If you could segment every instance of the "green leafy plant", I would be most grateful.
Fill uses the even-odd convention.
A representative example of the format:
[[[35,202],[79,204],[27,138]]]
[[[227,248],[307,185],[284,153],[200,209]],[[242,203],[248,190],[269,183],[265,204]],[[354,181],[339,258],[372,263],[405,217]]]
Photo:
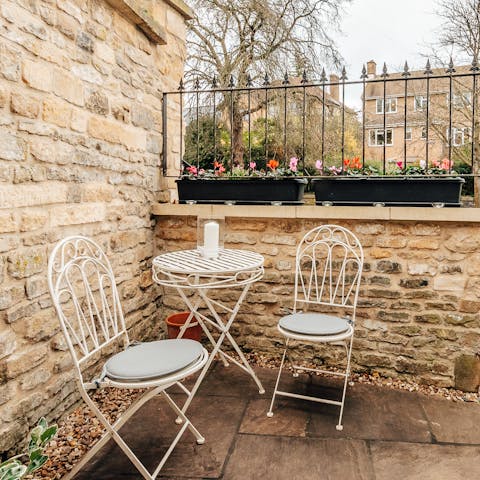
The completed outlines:
[[[36,427],[34,427],[30,433],[30,438],[28,448],[28,452],[17,455],[0,464],[0,480],[17,480],[37,470],[45,464],[49,457],[44,454],[44,450],[47,445],[56,435],[58,428],[56,424],[49,425],[43,416],[39,421]],[[23,457],[28,457],[28,464],[25,464],[19,460]]]

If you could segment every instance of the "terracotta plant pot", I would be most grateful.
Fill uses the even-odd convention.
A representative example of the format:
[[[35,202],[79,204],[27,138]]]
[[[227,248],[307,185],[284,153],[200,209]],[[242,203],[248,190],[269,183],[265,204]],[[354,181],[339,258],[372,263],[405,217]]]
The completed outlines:
[[[166,321],[167,327],[167,335],[169,339],[173,339],[177,338],[181,328],[187,320],[191,312],[181,312],[179,313],[173,314],[167,317]],[[194,317],[193,321],[183,334],[182,338],[186,339],[190,339],[198,341],[202,340],[201,339],[202,329]]]

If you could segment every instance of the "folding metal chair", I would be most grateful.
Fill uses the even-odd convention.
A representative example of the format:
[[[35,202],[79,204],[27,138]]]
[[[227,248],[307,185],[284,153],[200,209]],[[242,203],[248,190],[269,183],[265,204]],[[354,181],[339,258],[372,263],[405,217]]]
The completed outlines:
[[[347,385],[350,373],[350,364],[355,322],[356,307],[363,266],[363,250],[357,237],[347,229],[336,225],[325,225],[313,229],[306,234],[298,246],[296,256],[294,301],[293,312],[279,320],[278,329],[285,338],[285,347],[270,407],[267,416],[273,416],[273,406],[277,395],[336,405],[340,406],[340,411],[337,430],[343,430],[342,419]],[[344,346],[346,353],[346,365],[345,372],[335,372],[306,367],[292,364],[294,376],[298,377],[298,371],[316,372],[345,377],[341,401],[321,398],[281,391],[278,388],[290,341],[300,341]],[[341,316],[316,312],[298,311],[300,304],[305,311],[315,305],[324,310],[339,310],[345,315]]]
[[[100,246],[90,239],[80,236],[73,236],[63,240],[56,245],[50,257],[48,267],[48,280],[50,292],[71,354],[81,395],[106,429],[106,433],[93,447],[65,478],[72,478],[111,437],[116,442],[145,479],[154,480],[187,428],[192,432],[198,444],[203,444],[205,440],[165,390],[176,383],[190,398],[190,391],[179,381],[201,369],[208,359],[207,351],[197,342],[185,339],[165,340],[142,343],[130,343],[112,268]],[[117,432],[137,410],[155,395],[161,395],[180,419],[183,424],[153,473],[149,472]],[[91,398],[89,392],[106,387],[147,389],[114,423],[110,423]],[[112,356],[112,351],[118,350],[121,344],[123,349]]]

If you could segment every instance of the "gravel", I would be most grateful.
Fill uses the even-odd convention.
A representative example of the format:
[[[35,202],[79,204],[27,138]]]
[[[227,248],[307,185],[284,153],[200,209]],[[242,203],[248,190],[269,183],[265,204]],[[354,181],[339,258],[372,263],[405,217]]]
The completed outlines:
[[[46,465],[33,476],[27,477],[33,479],[45,479],[54,480],[59,479],[69,471],[82,457],[85,453],[104,433],[104,429],[100,422],[97,418],[83,402],[82,405],[70,413],[59,425],[58,433],[54,440],[48,445],[46,453],[50,457]],[[475,402],[480,403],[480,393],[468,393],[453,389],[424,385],[413,382],[381,376],[375,372],[370,374],[366,373],[353,373],[352,378],[353,382],[378,386],[394,389],[420,393],[432,396],[438,396],[456,402]],[[102,412],[108,417],[110,421],[114,421],[144,390],[112,389],[102,389],[92,395]],[[249,353],[245,356],[251,364],[266,368],[276,369],[279,365],[278,359]],[[304,367],[314,367],[305,363]]]

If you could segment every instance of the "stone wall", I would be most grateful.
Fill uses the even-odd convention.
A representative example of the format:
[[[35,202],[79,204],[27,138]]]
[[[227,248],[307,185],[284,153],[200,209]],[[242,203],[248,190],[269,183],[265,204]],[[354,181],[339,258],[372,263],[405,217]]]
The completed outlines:
[[[480,352],[480,242],[478,223],[385,221],[377,220],[328,220],[265,218],[226,218],[226,248],[251,249],[264,255],[266,268],[264,279],[253,286],[241,310],[235,327],[236,335],[244,349],[273,357],[280,354],[279,342],[281,338],[275,327],[286,306],[291,308],[293,301],[293,271],[296,245],[307,230],[323,223],[332,223],[345,226],[357,234],[365,250],[365,265],[357,313],[357,326],[354,347],[354,368],[359,371],[375,371],[387,376],[402,377],[440,386],[453,386],[455,362],[463,355],[472,356]],[[196,247],[196,217],[184,216],[158,216],[157,231],[157,252]],[[325,359],[327,363],[336,364],[331,350],[304,348],[296,352],[307,361]],[[165,306],[173,310],[178,309],[179,300],[171,290],[163,299]],[[230,292],[218,291],[219,295],[229,296]],[[284,207],[277,207],[277,214]],[[223,207],[229,209],[246,207]]]
[[[151,203],[159,198],[159,156],[161,147],[162,91],[176,88],[181,77],[185,52],[185,19],[189,9],[179,0],[146,0],[141,2],[117,0],[0,0],[0,453],[11,449],[26,437],[27,431],[42,414],[55,420],[78,399],[72,377],[71,364],[47,290],[46,267],[48,256],[56,242],[67,235],[82,234],[93,237],[102,244],[111,260],[116,274],[129,327],[135,337],[146,338],[158,335],[155,323],[159,292],[152,284],[150,270],[153,247]],[[171,104],[169,115],[178,115],[178,106]]]

